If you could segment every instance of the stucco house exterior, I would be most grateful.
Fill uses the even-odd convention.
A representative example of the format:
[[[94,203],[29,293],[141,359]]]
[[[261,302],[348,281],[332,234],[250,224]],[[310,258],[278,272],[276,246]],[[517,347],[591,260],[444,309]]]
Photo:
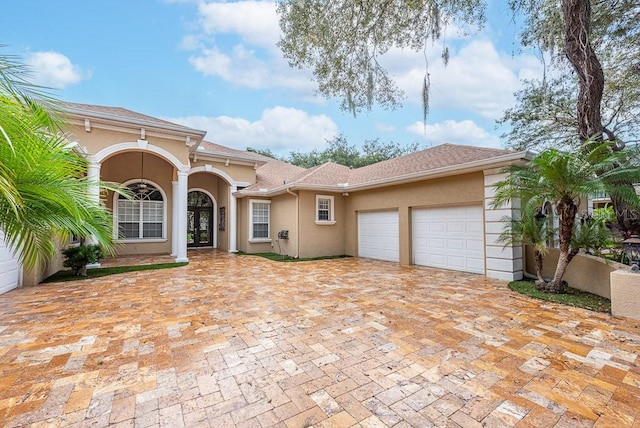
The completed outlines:
[[[77,151],[89,160],[88,176],[129,186],[136,195],[134,202],[109,193],[101,200],[114,215],[114,230],[120,242],[119,254],[172,254],[176,261],[187,261],[189,248],[214,248],[230,252],[278,252],[294,257],[312,257],[343,254],[390,261],[404,265],[415,264],[476,273],[499,279],[511,280],[522,278],[522,248],[505,246],[496,239],[503,229],[502,218],[517,214],[517,207],[490,208],[494,184],[502,178],[501,169],[508,164],[529,160],[530,153],[445,144],[358,169],[331,163],[305,169],[254,153],[233,149],[205,141],[205,132],[120,108],[68,103],[65,108],[70,126],[67,132]],[[36,272],[23,272],[11,252],[0,243],[0,278],[6,285],[0,292],[22,285],[31,285],[59,269],[59,261]],[[96,186],[94,196],[99,199],[100,193]]]

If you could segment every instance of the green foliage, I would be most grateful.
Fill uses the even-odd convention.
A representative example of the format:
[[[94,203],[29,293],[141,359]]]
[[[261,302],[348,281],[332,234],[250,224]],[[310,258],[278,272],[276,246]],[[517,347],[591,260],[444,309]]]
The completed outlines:
[[[561,292],[564,288],[562,279],[567,266],[582,247],[594,250],[606,242],[606,227],[602,227],[602,222],[596,221],[575,227],[576,217],[581,198],[599,192],[606,192],[623,200],[631,206],[640,206],[640,200],[631,186],[617,186],[621,182],[640,182],[640,170],[625,152],[617,152],[611,149],[612,143],[594,145],[587,145],[583,151],[578,153],[565,152],[550,148],[536,156],[527,165],[513,165],[505,169],[507,177],[496,185],[496,194],[492,206],[497,209],[504,204],[513,200],[522,201],[525,214],[532,211],[550,201],[556,208],[559,221],[559,239],[560,255],[553,281],[554,292]]]
[[[394,142],[382,143],[378,139],[372,140],[366,140],[360,150],[354,145],[350,145],[344,136],[340,135],[327,141],[328,147],[321,151],[315,149],[308,153],[295,152],[291,152],[288,159],[283,160],[301,167],[308,168],[316,166],[328,162],[332,162],[353,168],[358,168],[414,152],[419,149],[418,143],[411,143],[404,146]]]
[[[352,257],[347,255],[342,255],[324,256],[309,258],[297,258],[282,254],[272,253],[250,253],[238,252],[235,254],[242,256],[256,256],[268,259],[273,261],[284,262],[301,262],[308,261],[327,260],[334,259]]]
[[[100,258],[104,257],[104,253],[99,245],[92,245],[84,245],[72,246],[65,248],[62,252],[66,259],[63,264],[66,267],[72,268],[77,276],[86,276],[86,265],[97,263]]]
[[[571,248],[579,248],[591,254],[601,256],[603,249],[614,246],[613,233],[607,226],[607,222],[594,216],[587,216],[580,219],[576,224],[576,226],[571,244]]]
[[[550,60],[545,61],[545,76],[541,79],[526,81],[523,89],[516,93],[516,105],[505,111],[504,116],[497,122],[511,125],[510,129],[502,136],[510,147],[518,150],[527,149],[543,150],[550,147],[577,148],[580,143],[576,135],[578,87],[575,72],[566,60],[564,49],[564,17],[556,0],[511,1],[513,9],[523,12],[526,20],[522,35],[522,41],[525,46],[534,47],[551,54]],[[591,34],[590,41],[602,65],[605,81],[601,110],[605,133],[610,140],[617,139],[628,143],[640,140],[640,124],[637,119],[640,108],[640,74],[636,65],[640,63],[640,8],[635,0],[619,0],[615,1],[592,1]]]
[[[341,98],[341,107],[355,114],[363,109],[370,110],[375,103],[386,108],[396,108],[404,97],[386,69],[381,66],[377,59],[393,48],[421,51],[429,40],[437,40],[448,25],[455,24],[462,26],[467,24],[480,25],[485,21],[485,3],[481,0],[460,0],[384,1],[356,2],[348,0],[280,0],[277,7],[283,35],[278,45],[291,66],[312,69],[322,96]],[[445,50],[442,58],[447,59],[449,53]]]
[[[509,284],[510,289],[524,295],[542,300],[580,308],[588,309],[593,311],[609,313],[611,309],[611,303],[609,299],[570,287],[567,288],[566,293],[562,294],[551,294],[540,291],[532,281],[514,281]]]
[[[97,268],[88,270],[86,277],[78,277],[75,273],[75,271],[67,270],[63,270],[56,273],[45,279],[42,283],[75,281],[82,278],[86,278],[90,279],[117,274],[140,271],[164,269],[179,267],[188,265],[188,262],[180,262],[178,263],[169,263],[145,265],[125,266],[120,266],[104,268]]]
[[[507,245],[530,245],[534,247],[544,255],[547,250],[547,242],[553,238],[555,231],[545,215],[541,213],[541,209],[532,205],[524,203],[525,207],[522,211],[520,218],[506,217],[503,220],[505,226],[503,231],[499,237],[499,240]]]
[[[85,237],[93,236],[106,252],[113,253],[112,216],[91,195],[91,189],[102,184],[116,191],[118,187],[103,183],[92,182],[86,178],[87,162],[73,151],[62,129],[62,115],[56,102],[46,97],[27,81],[28,71],[11,57],[0,56],[0,227],[8,244],[17,250],[21,261],[27,269],[31,269],[40,261],[47,261],[57,253],[56,239],[64,243],[73,235]]]

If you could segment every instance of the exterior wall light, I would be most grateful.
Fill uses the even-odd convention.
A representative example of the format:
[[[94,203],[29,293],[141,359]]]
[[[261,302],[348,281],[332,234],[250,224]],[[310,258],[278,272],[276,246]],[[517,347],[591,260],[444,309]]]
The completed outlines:
[[[630,261],[631,268],[631,272],[640,273],[640,239],[637,235],[633,235],[623,241],[623,247]]]

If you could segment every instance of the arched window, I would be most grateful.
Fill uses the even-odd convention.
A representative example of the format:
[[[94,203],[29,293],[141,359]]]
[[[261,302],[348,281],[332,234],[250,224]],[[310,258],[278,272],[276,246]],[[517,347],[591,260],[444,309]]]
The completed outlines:
[[[118,238],[126,240],[135,239],[159,239],[164,238],[164,213],[165,209],[163,196],[161,191],[152,184],[140,182],[136,182],[127,186],[134,195],[134,199],[127,199],[124,195],[119,195],[117,199],[117,220]]]

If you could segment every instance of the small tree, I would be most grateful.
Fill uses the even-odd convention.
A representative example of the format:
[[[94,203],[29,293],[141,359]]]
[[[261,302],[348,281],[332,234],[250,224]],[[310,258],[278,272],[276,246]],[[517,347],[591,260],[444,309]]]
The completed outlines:
[[[520,219],[506,218],[503,220],[506,224],[504,230],[499,239],[509,245],[531,245],[534,250],[534,255],[537,279],[536,286],[543,287],[546,283],[542,275],[543,265],[543,261],[548,249],[547,244],[549,240],[554,234],[554,229],[549,223],[547,217],[540,208],[529,205],[525,205],[526,207],[523,211]]]
[[[576,233],[576,219],[581,199],[602,190],[632,206],[640,206],[640,201],[632,186],[620,186],[615,183],[640,182],[640,171],[628,157],[628,153],[612,151],[613,142],[607,144],[585,145],[582,151],[573,153],[550,149],[539,154],[526,165],[513,165],[505,169],[507,176],[504,180],[496,184],[496,194],[492,207],[497,208],[513,200],[525,201],[524,210],[535,209],[548,200],[555,205],[559,221],[559,258],[552,281],[542,287],[546,292],[563,293],[566,288],[563,278],[568,265],[581,248],[573,244],[582,232]]]
[[[102,248],[98,245],[89,244],[91,245],[82,245],[69,247],[63,250],[63,253],[66,259],[63,266],[73,268],[77,276],[87,276],[87,265],[97,263],[100,258],[105,257]]]

